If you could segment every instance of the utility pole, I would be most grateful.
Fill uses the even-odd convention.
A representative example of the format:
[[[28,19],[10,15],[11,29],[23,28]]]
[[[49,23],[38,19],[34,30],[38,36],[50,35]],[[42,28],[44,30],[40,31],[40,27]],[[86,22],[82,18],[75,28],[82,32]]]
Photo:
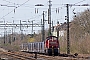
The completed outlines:
[[[23,39],[22,36],[22,29],[21,28],[22,28],[21,24],[22,26],[21,21],[20,19],[20,26],[21,36],[21,41]]]
[[[41,33],[42,33],[41,37],[41,41],[43,41],[43,36],[42,38],[43,32],[42,26],[43,28],[42,23],[43,25],[42,20],[41,18]]]
[[[11,44],[13,41],[13,26],[12,29],[12,39]],[[14,24],[14,19],[13,22],[12,24]]]
[[[6,31],[6,40],[5,38],[7,44],[7,29]]]
[[[12,29],[12,41],[10,42],[13,42],[13,26]]]
[[[32,38],[33,36],[33,20],[32,22]]]
[[[45,19],[44,18],[44,10],[43,12],[43,18],[42,29],[42,41],[45,41],[45,35],[44,24]]]
[[[53,31],[53,20],[52,22],[52,33]]]
[[[51,36],[51,9],[52,3],[51,5],[51,0],[49,0],[49,5],[48,14],[48,18],[49,30],[49,36]]]
[[[6,43],[5,38],[5,26],[4,27],[4,45]],[[5,20],[4,19],[4,24],[5,24]]]
[[[57,36],[59,39],[59,29],[58,24],[59,26],[59,21],[57,21]]]
[[[30,21],[32,22],[32,38],[33,36],[33,21],[35,20]]]
[[[69,4],[66,4],[67,10],[67,54],[70,54],[70,45],[69,34]]]

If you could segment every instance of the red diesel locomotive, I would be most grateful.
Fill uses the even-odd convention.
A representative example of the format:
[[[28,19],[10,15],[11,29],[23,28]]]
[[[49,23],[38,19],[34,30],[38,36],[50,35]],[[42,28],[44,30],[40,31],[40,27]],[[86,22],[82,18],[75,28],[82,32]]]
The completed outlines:
[[[60,50],[59,51],[60,46],[59,48],[59,42],[57,37],[53,36],[50,36],[46,38],[45,43],[45,53],[47,53],[49,55],[56,55],[54,56],[58,55]]]

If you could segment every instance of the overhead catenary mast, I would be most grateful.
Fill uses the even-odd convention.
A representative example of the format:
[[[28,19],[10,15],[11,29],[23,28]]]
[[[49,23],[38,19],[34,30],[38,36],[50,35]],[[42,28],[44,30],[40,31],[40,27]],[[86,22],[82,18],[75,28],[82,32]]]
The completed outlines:
[[[48,14],[48,18],[49,30],[49,34],[47,35],[51,36],[52,35],[51,32],[51,9],[52,3],[51,5],[51,0],[49,0],[49,5]]]
[[[69,34],[69,4],[66,4],[67,10],[67,54],[70,54],[70,45]]]

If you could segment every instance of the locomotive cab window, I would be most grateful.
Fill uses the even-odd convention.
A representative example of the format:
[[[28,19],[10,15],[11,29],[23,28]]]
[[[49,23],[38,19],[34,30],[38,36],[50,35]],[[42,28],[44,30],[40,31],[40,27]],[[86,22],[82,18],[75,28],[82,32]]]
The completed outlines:
[[[50,36],[45,39],[50,40],[52,39],[55,40],[59,39],[58,38],[54,36]]]

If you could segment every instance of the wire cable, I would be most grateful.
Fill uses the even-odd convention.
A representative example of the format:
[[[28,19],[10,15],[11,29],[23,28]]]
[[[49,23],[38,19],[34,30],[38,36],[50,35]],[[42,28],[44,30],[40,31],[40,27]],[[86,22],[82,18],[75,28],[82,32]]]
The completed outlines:
[[[80,1],[74,4],[75,5],[82,2],[86,1],[87,0],[83,0],[81,1]]]
[[[9,1],[3,0],[4,1],[9,3],[16,4],[14,3]]]
[[[2,9],[2,11],[0,11],[1,12],[4,10],[5,10],[6,7]],[[10,3],[6,4],[7,5]],[[0,5],[2,5],[1,3]]]
[[[27,1],[20,5],[14,8],[14,10],[22,6],[29,1],[31,0],[27,0]],[[11,11],[2,17],[1,16],[0,20],[7,16],[8,15],[13,12],[13,10]]]

